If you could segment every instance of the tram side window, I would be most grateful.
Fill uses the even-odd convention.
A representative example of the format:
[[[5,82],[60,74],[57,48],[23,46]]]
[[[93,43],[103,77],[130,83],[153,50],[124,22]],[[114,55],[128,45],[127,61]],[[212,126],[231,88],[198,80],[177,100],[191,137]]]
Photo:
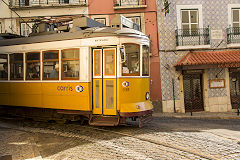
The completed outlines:
[[[80,67],[79,62],[79,49],[64,49],[66,50],[62,50],[62,79],[73,79],[75,80],[79,79],[79,71]]]
[[[40,53],[38,52],[34,52],[30,53],[26,53],[26,62],[27,66],[26,71],[26,79],[29,80],[40,80]]]
[[[10,54],[10,79],[13,80],[23,80],[23,53],[13,53],[15,54]]]
[[[0,80],[8,80],[8,55],[6,54],[0,54]]]
[[[43,79],[46,80],[58,80],[59,78],[59,51],[57,50],[50,50],[48,51],[44,51],[43,54]]]
[[[145,76],[149,76],[149,47],[147,45],[143,45],[145,46],[142,46],[142,53],[143,51],[142,56],[142,66],[143,64],[142,69],[142,75]]]
[[[122,75],[125,76],[140,76],[139,65],[140,55],[139,57],[140,53],[140,50],[139,45],[133,44],[125,44],[125,50],[127,59],[122,65]]]

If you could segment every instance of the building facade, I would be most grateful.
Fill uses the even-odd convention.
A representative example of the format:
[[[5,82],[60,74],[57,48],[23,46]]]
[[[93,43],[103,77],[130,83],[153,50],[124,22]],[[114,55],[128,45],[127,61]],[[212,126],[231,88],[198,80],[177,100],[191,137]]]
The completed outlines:
[[[161,103],[161,90],[160,67],[160,61],[158,49],[157,23],[157,10],[156,1],[144,0],[105,0],[104,1],[88,0],[89,6],[88,10],[89,12],[89,16],[99,22],[103,23],[107,26],[111,26],[111,21],[114,17],[118,15],[122,15],[127,18],[140,25],[140,30],[148,36],[150,37],[151,43],[150,49],[151,55],[150,76],[151,80],[150,91],[150,96],[156,107],[155,108],[157,111],[160,107]]]
[[[0,33],[9,33],[16,34],[24,36],[28,36],[32,32],[32,28],[34,24],[42,21],[55,23],[59,21],[59,17],[64,17],[69,20],[69,16],[77,16],[84,15],[88,14],[87,0],[36,0],[11,0],[9,1],[5,0],[0,1],[0,8],[1,12],[0,17]]]
[[[159,51],[161,64],[160,68],[161,74],[162,104],[163,112],[180,112],[182,113],[194,111],[223,112],[232,112],[236,110],[240,104],[240,67],[240,19],[240,0],[226,0],[222,1],[204,0],[168,0],[169,8],[169,13],[164,13],[166,6],[165,0],[157,0],[158,12]]]

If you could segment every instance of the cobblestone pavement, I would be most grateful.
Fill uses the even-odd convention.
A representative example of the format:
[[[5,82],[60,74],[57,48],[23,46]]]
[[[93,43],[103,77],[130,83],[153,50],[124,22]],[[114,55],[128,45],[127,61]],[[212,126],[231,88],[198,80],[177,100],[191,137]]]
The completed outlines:
[[[15,160],[27,159],[46,160],[93,159],[140,159],[144,160],[161,159],[232,159],[240,160],[240,120],[209,120],[162,118],[155,117],[152,122],[142,128],[138,128],[136,124],[116,127],[94,127],[86,125],[81,126],[77,124],[61,124],[37,122],[26,120],[0,119],[0,160],[14,159]]]

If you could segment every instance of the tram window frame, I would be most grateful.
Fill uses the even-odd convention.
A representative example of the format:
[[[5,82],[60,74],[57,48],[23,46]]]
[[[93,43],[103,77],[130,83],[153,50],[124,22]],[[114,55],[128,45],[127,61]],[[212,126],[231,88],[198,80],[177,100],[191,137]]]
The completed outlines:
[[[10,65],[10,80],[24,80],[24,54],[22,53],[13,53],[8,56],[10,56],[9,58],[10,60],[9,59]],[[15,78],[15,74],[16,74],[12,69],[13,69],[13,65],[17,65],[15,64],[21,64],[18,66],[21,66],[22,64],[21,73],[17,73],[22,76],[19,77],[21,78]],[[15,61],[14,58],[12,62],[12,57],[15,55],[22,55],[22,61]],[[14,67],[15,69],[15,66]]]
[[[140,60],[141,53],[140,55],[141,52],[140,47],[142,47],[138,44],[132,43],[127,43],[123,44],[125,46],[125,50],[127,59],[124,63],[123,62],[121,67],[122,69],[122,76],[140,76],[141,70],[140,66],[141,58]],[[123,73],[123,64],[127,62],[127,63],[131,63],[129,61],[129,57],[127,51],[127,47],[126,46],[128,45],[136,45],[138,48],[138,73]],[[129,67],[126,68],[129,70]]]
[[[0,70],[0,78],[1,82],[3,80],[8,80],[9,73],[8,75],[9,71],[8,67],[9,69],[8,64],[9,60],[8,59],[8,54],[0,54],[0,58],[1,57],[0,59],[3,59],[4,61],[5,58],[3,57],[7,57],[6,58],[6,62],[0,62],[0,67],[1,65],[2,70]],[[7,78],[6,76],[7,73]],[[7,72],[6,70],[7,68]]]
[[[26,80],[40,80],[41,69],[40,65],[41,67],[40,58],[40,52],[28,52],[26,53],[25,54],[25,58],[26,68],[25,66],[26,70]],[[32,68],[32,72],[35,68],[36,71],[37,77],[34,78],[28,77],[29,71],[28,72],[29,66],[33,65],[31,64],[34,64],[33,66],[34,68]],[[38,59],[38,60],[33,59],[31,60],[28,59],[28,56],[32,54],[39,54]],[[38,71],[39,69],[38,73],[36,67],[38,65],[34,65],[37,63],[39,64],[39,68]]]
[[[149,56],[150,47],[147,45],[142,45],[142,76],[149,76],[150,72],[150,54]],[[144,59],[145,59],[144,54],[147,53],[146,56],[147,54],[147,65],[145,66]],[[144,48],[145,47],[147,47],[147,52],[143,52],[145,51]],[[145,70],[145,68],[146,66],[147,68],[147,70]],[[148,71],[146,72],[144,74],[144,71]]]
[[[42,79],[45,80],[59,80],[60,75],[59,77],[60,72],[58,70],[58,77],[56,78],[52,78],[47,76],[48,77],[45,77],[45,73],[44,69],[46,61],[47,62],[52,62],[55,64],[51,66],[55,67],[50,71],[52,72],[49,72],[49,76],[50,76],[50,75],[58,64],[58,69],[59,67],[59,56],[60,58],[59,53],[60,53],[59,50],[45,50],[47,51],[43,51],[42,54]],[[57,59],[45,58],[45,54],[48,53],[55,53],[53,52],[57,52]],[[46,75],[48,75],[47,73]]]
[[[79,80],[80,78],[80,49],[78,48],[72,48],[68,49],[65,49],[61,50],[61,69],[62,67],[61,72],[61,76],[62,80]],[[78,76],[76,77],[64,77],[64,68],[65,70],[64,66],[64,62],[68,62],[66,61],[78,61],[79,66],[78,69]],[[78,58],[64,58],[63,56],[63,52],[68,50],[77,50],[78,52]]]

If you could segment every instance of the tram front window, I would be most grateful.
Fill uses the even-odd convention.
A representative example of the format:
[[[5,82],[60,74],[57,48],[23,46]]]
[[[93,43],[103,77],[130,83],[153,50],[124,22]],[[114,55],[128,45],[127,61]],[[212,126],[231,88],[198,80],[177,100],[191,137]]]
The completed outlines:
[[[0,80],[7,80],[8,78],[8,55],[4,54],[0,54]]]
[[[140,74],[139,67],[140,69],[139,64],[140,55],[139,57],[140,51],[139,45],[133,44],[125,44],[125,50],[127,59],[126,60],[122,65],[122,75],[125,76],[139,76]]]
[[[79,79],[79,49],[65,49],[67,50],[62,50],[62,68],[63,66],[62,73],[62,79]]]
[[[10,79],[13,80],[23,80],[23,54],[21,53],[13,53],[15,54],[11,54],[10,57]]]
[[[145,76],[149,76],[149,47],[145,45],[144,45],[142,49],[142,75]]]
[[[40,78],[40,54],[39,52],[35,52],[33,53],[26,53],[26,65],[27,63],[26,68],[27,66],[26,71],[26,79],[29,80],[39,80]]]

